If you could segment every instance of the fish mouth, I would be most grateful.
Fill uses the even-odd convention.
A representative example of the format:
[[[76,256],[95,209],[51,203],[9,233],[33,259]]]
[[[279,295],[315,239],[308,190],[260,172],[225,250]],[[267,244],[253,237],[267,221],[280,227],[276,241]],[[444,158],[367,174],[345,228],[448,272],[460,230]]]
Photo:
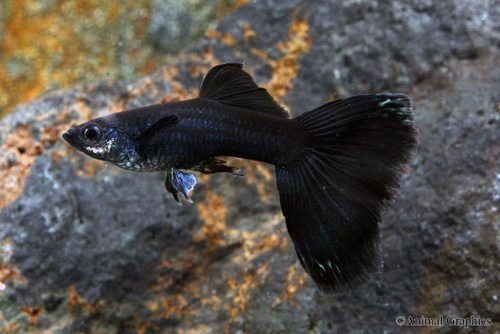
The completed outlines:
[[[72,128],[66,131],[66,132],[62,134],[62,138],[69,144],[72,146],[74,146],[74,142],[75,134],[76,132],[74,128]]]
[[[70,137],[70,136],[69,132],[66,132],[62,134],[62,138],[66,141],[68,141]]]

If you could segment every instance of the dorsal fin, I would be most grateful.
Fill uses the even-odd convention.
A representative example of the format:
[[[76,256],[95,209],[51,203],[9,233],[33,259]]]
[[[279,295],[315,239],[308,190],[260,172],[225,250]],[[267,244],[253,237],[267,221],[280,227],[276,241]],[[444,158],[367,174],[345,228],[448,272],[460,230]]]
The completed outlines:
[[[264,113],[283,118],[289,118],[288,114],[272,97],[264,88],[258,86],[247,72],[243,71],[243,64],[237,63],[228,63],[215,66],[208,72],[203,81],[200,90],[199,97],[207,99],[215,100],[223,104],[234,106]]]

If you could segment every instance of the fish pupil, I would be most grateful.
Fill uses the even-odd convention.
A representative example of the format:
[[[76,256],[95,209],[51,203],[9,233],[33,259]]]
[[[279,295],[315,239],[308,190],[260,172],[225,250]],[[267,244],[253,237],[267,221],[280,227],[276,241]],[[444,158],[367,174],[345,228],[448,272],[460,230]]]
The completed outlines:
[[[100,131],[99,130],[96,126],[91,126],[93,127],[86,128],[83,133],[86,140],[91,141],[96,141],[100,135]]]

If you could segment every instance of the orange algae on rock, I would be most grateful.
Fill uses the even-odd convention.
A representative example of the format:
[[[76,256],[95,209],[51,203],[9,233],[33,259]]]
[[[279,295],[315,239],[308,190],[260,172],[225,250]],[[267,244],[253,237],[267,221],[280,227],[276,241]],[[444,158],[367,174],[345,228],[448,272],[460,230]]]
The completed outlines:
[[[84,298],[78,294],[78,293],[72,284],[68,287],[69,293],[69,298],[67,303],[66,306],[67,309],[82,308],[88,311],[97,311],[104,308],[106,303],[102,302],[96,305],[92,305],[86,302]]]
[[[22,190],[26,178],[36,158],[52,147],[58,142],[60,134],[67,128],[66,120],[71,109],[78,110],[78,121],[90,120],[91,112],[82,101],[76,101],[74,105],[70,106],[62,106],[60,110],[48,110],[42,115],[45,119],[55,115],[59,123],[49,125],[47,124],[36,132],[31,133],[29,124],[22,124],[10,132],[6,133],[3,144],[0,148],[0,165],[4,166],[0,171],[0,181],[4,186],[3,190],[0,194],[0,208],[2,208],[17,197]],[[69,152],[66,150],[56,150],[51,153],[57,160]],[[59,92],[55,92],[50,94],[55,97]],[[44,124],[44,119],[38,119],[40,123]],[[39,101],[44,99],[40,99],[34,102]]]
[[[289,31],[289,40],[287,41],[278,43],[278,48],[285,54],[280,58],[276,60],[269,60],[268,63],[273,69],[273,73],[270,81],[267,85],[267,88],[273,96],[279,99],[283,98],[293,87],[293,80],[297,75],[298,70],[300,66],[298,62],[298,57],[310,49],[312,42],[312,37],[309,33],[309,25],[306,18],[297,18],[297,12],[295,12],[293,18]]]
[[[155,57],[151,47],[144,46],[139,54],[133,54],[128,42],[123,48],[107,48],[109,44],[118,44],[120,38],[128,38],[119,34],[107,35],[107,39],[96,37],[105,35],[105,31],[119,29],[121,22],[117,19],[127,14],[132,19],[133,35],[139,37],[144,35],[148,17],[130,15],[142,8],[148,8],[148,1],[137,1],[125,0],[128,6],[117,6],[114,1],[105,2],[77,0],[75,1],[60,1],[42,6],[33,1],[10,1],[6,4],[10,9],[4,29],[4,35],[2,39],[2,58],[6,60],[0,63],[0,80],[3,88],[0,92],[0,110],[6,112],[19,102],[35,97],[50,87],[67,87],[73,84],[120,75],[116,60],[118,56],[130,58],[132,66],[136,66],[139,73],[142,65],[138,63],[137,58]],[[95,24],[89,26],[89,19]],[[125,50],[125,54],[117,54]]]
[[[34,141],[30,133],[27,125],[23,125],[10,134],[4,144],[0,149],[2,153],[0,156],[0,163],[5,166],[0,172],[0,182],[4,185],[3,190],[0,194],[0,209],[17,197],[21,191],[28,172],[36,157],[42,153],[44,149],[40,142]]]
[[[135,76],[151,72],[164,62],[164,54],[154,48],[147,38],[147,28],[153,8],[150,0],[99,1],[95,0],[67,0],[41,3],[34,1],[4,0],[6,10],[1,49],[0,64],[0,117],[6,114],[18,103],[33,98],[49,88],[64,87],[86,82]],[[248,0],[232,0],[220,2],[212,8],[202,8],[207,15],[209,21],[217,20],[248,2]]]
[[[244,32],[243,34],[245,42],[248,43],[253,39],[258,37],[258,35],[256,31],[251,29],[250,26],[250,25],[248,21],[244,23]]]

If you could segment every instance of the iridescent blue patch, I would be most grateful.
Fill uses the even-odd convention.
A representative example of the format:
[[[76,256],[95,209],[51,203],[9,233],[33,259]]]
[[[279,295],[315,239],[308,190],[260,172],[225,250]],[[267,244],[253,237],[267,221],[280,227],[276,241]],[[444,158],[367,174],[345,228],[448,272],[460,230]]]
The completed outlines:
[[[171,168],[167,173],[165,184],[166,189],[170,192],[175,200],[180,203],[179,196],[181,194],[184,200],[190,203],[193,203],[192,199],[188,195],[194,188],[197,182],[195,176],[191,174],[183,172],[177,169]]]

